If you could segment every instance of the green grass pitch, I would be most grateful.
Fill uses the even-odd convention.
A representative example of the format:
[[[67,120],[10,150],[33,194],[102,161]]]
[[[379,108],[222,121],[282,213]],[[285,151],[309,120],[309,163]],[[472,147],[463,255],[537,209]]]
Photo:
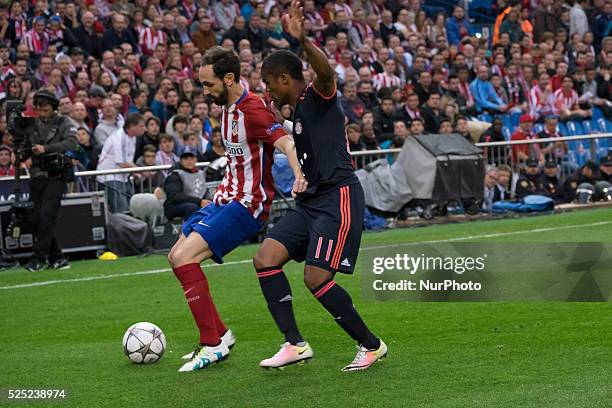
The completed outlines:
[[[339,370],[355,356],[355,346],[302,285],[302,266],[291,262],[286,269],[294,291],[294,305],[301,330],[316,352],[309,364],[268,371],[258,368],[259,360],[274,354],[282,341],[264,303],[250,260],[257,246],[242,246],[226,257],[227,266],[205,267],[216,303],[224,320],[238,338],[230,360],[196,373],[178,373],[181,355],[193,349],[198,336],[179,285],[168,268],[165,257],[125,258],[110,263],[95,260],[74,262],[71,270],[32,274],[20,269],[0,273],[0,388],[65,388],[69,395],[66,402],[34,402],[30,406],[114,407],[337,407],[612,407],[612,307],[606,303],[362,303],[359,291],[359,272],[352,277],[340,276],[337,280],[350,291],[363,318],[389,345],[389,356],[366,372],[345,374]],[[363,247],[404,242],[457,238],[491,242],[611,242],[612,210],[594,210],[556,215],[397,230],[364,234]],[[137,321],[150,321],[162,327],[169,341],[165,356],[158,363],[147,366],[132,365],[122,353],[121,340],[126,327]],[[12,406],[29,406],[22,402]]]

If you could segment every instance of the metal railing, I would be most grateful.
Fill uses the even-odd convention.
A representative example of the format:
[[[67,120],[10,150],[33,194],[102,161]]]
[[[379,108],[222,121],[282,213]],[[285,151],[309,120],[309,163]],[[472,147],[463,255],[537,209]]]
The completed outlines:
[[[556,162],[558,166],[558,178],[565,178],[589,160],[595,160],[607,154],[612,148],[612,133],[595,134],[550,138],[533,139],[529,140],[475,143],[475,145],[482,148],[487,163],[495,166],[506,165],[511,167],[513,171],[517,172],[524,161],[518,157],[518,151],[524,151],[531,159],[540,156],[543,161],[549,160]],[[396,148],[351,152],[357,168],[362,168],[373,161],[384,158],[392,162],[402,149]],[[527,146],[527,149],[519,149],[520,146]]]
[[[509,165],[516,173],[522,162],[518,156],[519,148],[531,156],[539,152],[542,159],[553,160],[558,164],[558,175],[561,180],[574,171],[588,160],[593,160],[605,155],[608,149],[612,149],[612,133],[595,134],[531,140],[476,143],[476,147],[482,147],[487,163],[498,165]],[[157,187],[161,187],[171,165],[150,166],[94,171],[76,171],[74,181],[69,182],[68,193],[78,193],[104,191],[109,210],[113,212],[127,211],[130,197],[137,193],[155,193]],[[375,160],[386,159],[391,163],[400,152],[401,148],[350,152],[357,168],[362,168]],[[104,177],[125,175],[122,181],[116,182],[110,177],[106,181]],[[195,164],[200,168],[205,168],[211,163],[203,162]],[[209,188],[216,188],[219,181],[209,183]],[[13,179],[11,177],[1,177],[0,182]]]

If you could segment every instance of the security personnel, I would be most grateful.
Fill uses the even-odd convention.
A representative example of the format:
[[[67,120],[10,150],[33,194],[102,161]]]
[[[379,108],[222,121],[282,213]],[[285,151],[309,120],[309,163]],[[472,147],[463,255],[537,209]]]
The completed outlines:
[[[587,161],[584,165],[571,175],[567,177],[563,184],[563,197],[565,202],[573,202],[577,197],[576,191],[581,184],[586,183],[593,185],[595,184],[598,167],[596,163],[592,161]]]
[[[164,190],[167,196],[164,206],[164,212],[167,219],[179,217],[186,219],[200,208],[205,206],[210,203],[211,197],[206,185],[206,181],[203,172],[198,170],[196,166],[196,156],[190,152],[186,151],[181,154],[179,162],[173,166],[172,172],[166,179],[164,183]]]
[[[34,96],[33,103],[37,116],[33,131],[28,140],[31,146],[32,167],[30,173],[30,200],[34,205],[32,221],[35,235],[35,240],[33,250],[34,255],[32,260],[25,266],[28,271],[39,271],[47,266],[54,269],[65,269],[69,267],[67,260],[62,255],[61,248],[55,236],[56,223],[61,203],[62,196],[66,189],[67,178],[70,166],[64,156],[68,151],[76,151],[77,145],[76,134],[77,130],[73,122],[69,118],[55,113],[60,103],[54,94],[46,90],[39,90]]]
[[[556,162],[550,160],[545,163],[543,175],[542,173],[538,179],[537,188],[538,193],[542,194],[554,199],[554,200],[561,199],[559,184],[559,180],[557,176],[558,171]]]
[[[539,165],[537,160],[533,159],[527,159],[525,163],[525,167],[523,172],[521,172],[517,181],[515,193],[517,198],[521,199],[528,195],[537,194],[537,186],[539,175]]]

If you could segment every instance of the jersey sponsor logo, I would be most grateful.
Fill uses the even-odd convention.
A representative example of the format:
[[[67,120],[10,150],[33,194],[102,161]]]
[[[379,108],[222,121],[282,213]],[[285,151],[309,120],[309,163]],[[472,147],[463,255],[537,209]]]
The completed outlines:
[[[273,124],[270,128],[266,130],[266,134],[269,136],[276,130],[282,128],[282,125],[281,125],[277,123],[275,124]]]
[[[228,141],[225,141],[227,154],[228,153],[233,156],[244,156],[244,151],[242,145],[239,143],[232,142]]]
[[[297,121],[295,125],[295,132],[298,136],[299,135],[301,134],[303,129],[302,126],[301,122]]]

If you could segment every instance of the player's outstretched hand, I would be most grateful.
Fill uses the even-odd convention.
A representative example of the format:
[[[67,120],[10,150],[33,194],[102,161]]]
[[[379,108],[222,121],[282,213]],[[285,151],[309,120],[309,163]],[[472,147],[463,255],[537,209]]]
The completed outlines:
[[[293,198],[296,198],[298,193],[300,193],[306,190],[308,185],[308,183],[304,177],[300,176],[295,179],[293,187],[291,193]]]
[[[291,4],[289,9],[289,13],[284,15],[282,19],[285,30],[291,35],[298,40],[302,40],[306,38],[306,33],[304,27],[304,22],[303,9],[300,5],[300,1],[294,0]]]

